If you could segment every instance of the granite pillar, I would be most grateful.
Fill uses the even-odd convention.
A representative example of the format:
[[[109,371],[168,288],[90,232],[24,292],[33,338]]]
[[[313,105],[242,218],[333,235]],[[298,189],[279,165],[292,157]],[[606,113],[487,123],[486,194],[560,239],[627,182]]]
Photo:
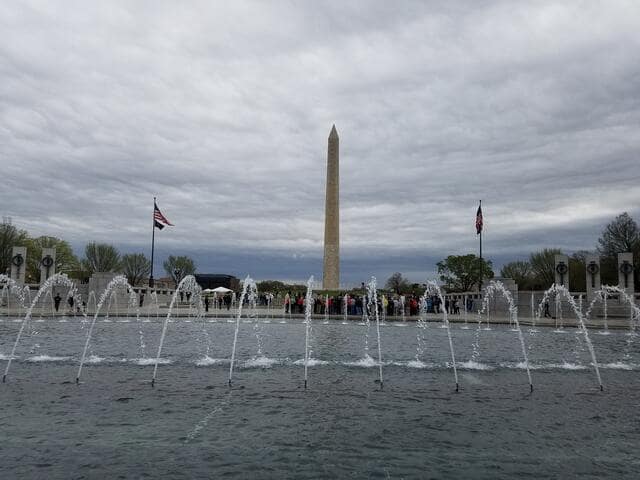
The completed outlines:
[[[618,278],[619,276],[618,284],[619,288],[624,289],[625,292],[631,295],[634,293],[634,276],[633,257],[633,253],[628,252],[618,254]]]
[[[586,260],[586,287],[587,301],[590,302],[594,299],[594,293],[601,289],[600,257],[596,255],[587,255]]]
[[[556,285],[563,286],[568,290],[570,289],[569,284],[569,263],[567,255],[555,255],[554,260],[555,268],[554,266],[555,283]]]
[[[42,257],[40,263],[40,285],[44,284],[48,278],[52,276],[57,272],[55,272],[56,248],[42,248]]]
[[[26,247],[14,246],[12,249],[10,278],[20,285],[24,285],[25,281],[25,277],[27,262],[26,264],[27,256],[27,251]]]

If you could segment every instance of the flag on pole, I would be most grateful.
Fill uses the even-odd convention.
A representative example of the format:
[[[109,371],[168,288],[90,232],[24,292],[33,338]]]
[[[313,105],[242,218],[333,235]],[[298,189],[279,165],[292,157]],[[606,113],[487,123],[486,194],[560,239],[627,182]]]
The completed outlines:
[[[155,228],[157,228],[161,230],[166,226],[173,226],[173,224],[169,222],[167,218],[162,214],[154,200],[154,212],[153,216],[154,220],[154,224]]]
[[[479,205],[476,216],[476,230],[478,235],[482,232],[483,226],[483,216],[482,212],[481,205]]]

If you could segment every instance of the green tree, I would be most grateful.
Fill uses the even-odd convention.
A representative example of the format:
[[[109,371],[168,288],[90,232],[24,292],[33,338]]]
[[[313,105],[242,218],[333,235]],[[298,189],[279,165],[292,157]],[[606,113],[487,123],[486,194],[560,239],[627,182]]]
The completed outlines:
[[[85,246],[85,257],[82,261],[82,267],[84,272],[89,276],[94,273],[99,272],[117,272],[120,268],[120,256],[118,250],[113,246],[108,244],[91,242]]]
[[[445,259],[437,263],[438,273],[448,292],[461,292],[470,291],[477,285],[481,272],[483,280],[494,278],[494,273],[492,269],[492,262],[481,259],[472,253],[467,255],[449,256]]]
[[[584,250],[580,250],[572,254],[569,258],[569,285],[571,290],[577,292],[586,292],[586,258],[590,252]]]
[[[548,289],[555,281],[555,255],[562,254],[560,249],[546,248],[540,251],[531,253],[529,262],[531,266],[533,275],[533,287],[536,289]]]
[[[167,260],[163,264],[165,271],[173,280],[176,286],[177,286],[182,279],[186,276],[195,274],[196,268],[194,261],[189,256],[169,256]]]
[[[287,291],[289,287],[288,285],[280,281],[274,280],[266,280],[257,282],[257,287],[259,292],[278,292]]]
[[[36,238],[27,240],[28,259],[27,262],[27,282],[37,283],[40,279],[40,266],[42,258],[42,252],[43,248],[56,248],[55,259],[55,272],[69,274],[76,271],[79,267],[79,262],[69,243],[61,239],[50,236],[41,236]]]
[[[123,274],[127,277],[129,284],[136,287],[144,279],[150,274],[151,268],[150,260],[142,253],[136,254],[126,254],[121,257],[121,266]]]
[[[389,278],[386,283],[385,288],[391,290],[397,294],[406,293],[410,289],[410,285],[408,281],[403,277],[401,273],[395,271]]]
[[[533,275],[531,266],[528,261],[516,261],[505,264],[502,268],[500,274],[502,277],[514,279],[520,290],[528,290],[532,288],[533,284]]]
[[[0,226],[0,273],[4,273],[9,274],[11,266],[12,251],[12,247],[17,246],[27,246],[29,237],[26,231],[18,229],[10,223],[3,222]]]
[[[600,271],[601,283],[604,285],[617,285],[618,281],[618,269],[617,256],[603,256],[600,260]],[[635,278],[635,271],[634,276]]]

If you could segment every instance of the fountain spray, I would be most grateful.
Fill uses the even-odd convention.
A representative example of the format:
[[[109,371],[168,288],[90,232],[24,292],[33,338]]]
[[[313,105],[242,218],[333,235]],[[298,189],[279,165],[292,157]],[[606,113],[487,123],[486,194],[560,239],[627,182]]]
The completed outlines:
[[[311,327],[311,311],[313,283],[314,278],[312,275],[307,282],[307,289],[305,301],[305,349],[304,372],[304,388],[307,389],[308,381],[309,346],[309,339]],[[325,303],[325,311],[327,311],[328,303]]]
[[[345,294],[343,298],[343,322],[347,323],[348,318],[349,298],[348,294]]]
[[[539,305],[537,315],[539,319],[544,304],[552,293],[558,297],[564,296],[575,315],[578,320],[579,326],[585,336],[585,340],[592,359],[592,361],[599,385],[600,390],[603,391],[603,386],[593,345],[591,341],[586,327],[585,320],[590,314],[593,303],[585,315],[583,315],[569,291],[564,286],[553,284],[544,294],[542,300]]]
[[[495,295],[495,292],[501,293],[506,300],[509,306],[510,322],[515,324],[518,335],[520,341],[530,388],[530,391],[533,392],[533,385],[530,370],[527,351],[524,339],[518,319],[517,305],[515,306],[513,297],[509,291],[505,287],[503,283],[498,281],[491,281],[486,290],[487,294]]]
[[[375,277],[372,277],[369,283],[367,288],[368,298],[368,305],[373,307],[375,312],[376,324],[377,336],[378,358],[379,372],[380,388],[382,391],[383,387],[382,363],[381,352],[381,346],[380,327],[379,312],[377,303],[377,282]]]
[[[41,296],[46,292],[50,292],[53,287],[56,286],[69,287],[69,293],[75,292],[74,283],[70,280],[66,274],[55,274],[47,279],[37,293],[32,301],[30,306],[23,320],[14,344],[2,379],[2,383],[5,383],[16,349],[25,327],[31,318],[33,310]]]
[[[447,331],[448,339],[449,343],[455,382],[455,391],[458,392],[459,390],[459,384],[455,356],[448,318],[448,315],[445,308],[443,308],[443,319],[444,325]],[[435,293],[438,297],[443,307],[445,303],[440,287],[433,281],[427,281],[427,287],[425,292],[425,296]]]
[[[159,344],[151,384],[154,388],[156,379],[157,371],[162,349],[168,326],[175,303],[176,303],[179,292],[187,292],[194,296],[200,297],[201,293],[201,288],[196,281],[195,277],[192,275],[186,275],[177,286],[172,297],[167,314],[163,324],[163,327]]]
[[[247,292],[248,288],[251,286],[252,289],[256,289],[255,282],[248,275],[243,282],[243,287],[237,312],[236,321],[236,326],[234,335],[234,339],[232,349],[232,355],[230,364],[228,384],[230,388],[232,384],[233,369],[235,360],[235,356],[238,334],[243,305]]]
[[[328,293],[325,297],[324,312],[325,310],[325,322],[328,322],[329,318],[329,297]],[[313,276],[309,279],[311,280],[313,277]]]
[[[131,286],[124,275],[120,275],[115,277],[111,280],[102,294],[96,308],[95,314],[88,331],[80,363],[75,382],[79,385],[81,374],[87,351],[92,335],[93,329],[100,311],[107,298],[110,298],[116,287],[121,286],[126,287],[129,293],[135,295]]]

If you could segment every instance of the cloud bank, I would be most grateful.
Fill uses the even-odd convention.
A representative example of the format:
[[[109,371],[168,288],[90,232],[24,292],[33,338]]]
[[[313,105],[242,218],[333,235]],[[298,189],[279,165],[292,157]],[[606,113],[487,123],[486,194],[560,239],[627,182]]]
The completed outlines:
[[[1,210],[23,229],[69,239],[78,250],[89,240],[112,242],[127,251],[149,251],[152,197],[176,226],[158,233],[158,265],[166,254],[194,255],[200,271],[287,279],[321,276],[327,136],[334,122],[340,135],[342,275],[345,282],[358,282],[373,274],[383,277],[398,269],[418,281],[433,272],[435,262],[447,255],[477,251],[474,223],[478,199],[482,199],[485,216],[484,252],[498,264],[547,245],[570,250],[593,248],[604,225],[623,210],[640,218],[639,154],[640,150],[640,5],[636,2],[383,2],[104,2],[3,2],[0,6],[0,134]]]

